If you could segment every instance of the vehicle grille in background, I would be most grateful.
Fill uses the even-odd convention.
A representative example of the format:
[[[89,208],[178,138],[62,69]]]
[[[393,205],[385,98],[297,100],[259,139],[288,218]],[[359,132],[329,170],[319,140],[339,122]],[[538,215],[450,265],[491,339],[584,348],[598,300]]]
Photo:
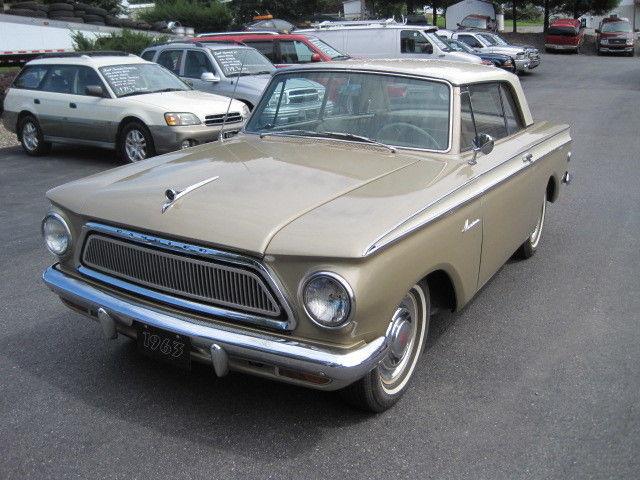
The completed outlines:
[[[236,112],[230,112],[228,115],[224,114],[211,115],[205,116],[205,125],[209,126],[220,125],[224,122],[225,124],[229,124],[241,122],[242,118],[241,114]],[[225,115],[227,118],[225,123],[224,121]]]
[[[83,251],[82,261],[85,266],[110,276],[155,289],[164,292],[211,304],[230,307],[240,310],[277,317],[280,313],[280,306],[271,293],[262,277],[250,271],[207,260],[174,254],[92,233],[88,238]]]
[[[622,44],[626,44],[627,39],[609,39],[609,43],[612,44],[618,44],[618,45]]]
[[[317,89],[297,89],[288,92],[289,104],[298,104],[310,102],[317,102],[319,99],[319,95]]]

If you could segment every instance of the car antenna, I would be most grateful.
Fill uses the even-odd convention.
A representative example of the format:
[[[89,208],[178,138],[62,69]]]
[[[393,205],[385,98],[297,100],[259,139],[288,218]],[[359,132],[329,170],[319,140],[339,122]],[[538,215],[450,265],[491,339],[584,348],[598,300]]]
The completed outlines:
[[[224,139],[224,128],[227,121],[230,109],[232,103],[235,98],[235,94],[239,83],[244,66],[245,61],[247,53],[249,49],[246,48],[241,60],[240,64],[240,68],[236,80],[232,94],[229,100],[227,111],[223,118],[223,121],[220,132],[220,143],[223,143]]]

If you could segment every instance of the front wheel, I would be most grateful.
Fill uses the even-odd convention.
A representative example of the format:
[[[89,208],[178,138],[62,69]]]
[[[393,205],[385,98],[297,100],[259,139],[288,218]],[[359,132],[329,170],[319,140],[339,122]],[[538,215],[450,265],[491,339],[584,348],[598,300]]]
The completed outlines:
[[[23,149],[29,156],[39,156],[50,152],[51,148],[51,143],[44,141],[42,130],[36,118],[31,115],[27,115],[20,120],[18,127],[19,137]]]
[[[152,136],[148,129],[143,123],[136,121],[132,121],[125,125],[120,136],[118,146],[118,151],[122,159],[128,162],[133,163],[149,158],[155,155],[155,149]]]
[[[410,381],[422,352],[428,329],[430,306],[428,288],[420,284],[416,284],[408,292],[394,311],[387,330],[388,348],[387,357],[373,370],[360,380],[341,391],[343,398],[349,403],[358,408],[373,412],[381,412],[388,409],[397,402],[407,389]]]
[[[540,242],[546,213],[546,205],[547,201],[546,194],[543,198],[538,219],[535,228],[529,237],[520,247],[517,253],[518,256],[523,259],[527,259],[534,255]]]

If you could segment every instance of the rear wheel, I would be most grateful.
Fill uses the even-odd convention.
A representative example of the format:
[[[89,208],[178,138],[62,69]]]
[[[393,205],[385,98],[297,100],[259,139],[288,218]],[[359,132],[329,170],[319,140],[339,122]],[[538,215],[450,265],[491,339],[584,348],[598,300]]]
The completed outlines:
[[[381,412],[391,407],[397,402],[407,389],[415,368],[423,350],[428,327],[430,305],[427,287],[416,283],[408,292],[397,307],[391,319],[387,332],[387,336],[389,345],[387,357],[373,370],[360,380],[341,391],[343,398],[349,403],[358,408],[373,412]]]
[[[20,120],[18,128],[19,134],[19,139],[24,150],[28,155],[35,156],[39,156],[48,153],[51,149],[51,143],[44,141],[42,131],[36,118],[31,115],[26,115]]]
[[[522,244],[517,253],[520,258],[527,259],[534,255],[540,242],[545,219],[547,198],[546,200],[546,193],[543,198],[538,219],[534,230],[526,241]]]
[[[134,163],[151,157],[155,155],[155,148],[151,134],[148,129],[143,123],[136,121],[131,121],[124,126],[120,135],[118,147],[118,151],[122,159],[130,163]]]

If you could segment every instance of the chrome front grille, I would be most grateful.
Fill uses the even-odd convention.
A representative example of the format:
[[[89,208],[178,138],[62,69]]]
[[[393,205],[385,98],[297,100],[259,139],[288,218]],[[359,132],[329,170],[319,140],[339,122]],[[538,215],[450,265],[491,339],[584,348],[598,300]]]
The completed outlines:
[[[164,251],[145,245],[114,238],[96,233],[92,233],[87,237],[81,259],[84,266],[97,272],[158,291],[209,304],[276,318],[281,314],[281,308],[262,276],[248,269],[235,267],[213,260]]]
[[[205,116],[205,125],[209,126],[222,125],[223,123],[228,124],[237,123],[242,121],[242,115],[237,112],[231,112],[227,114],[221,114],[211,115]],[[224,119],[226,115],[226,123]]]
[[[319,101],[319,92],[315,89],[297,89],[289,92],[288,93],[289,104],[298,104],[311,102],[315,102]]]

